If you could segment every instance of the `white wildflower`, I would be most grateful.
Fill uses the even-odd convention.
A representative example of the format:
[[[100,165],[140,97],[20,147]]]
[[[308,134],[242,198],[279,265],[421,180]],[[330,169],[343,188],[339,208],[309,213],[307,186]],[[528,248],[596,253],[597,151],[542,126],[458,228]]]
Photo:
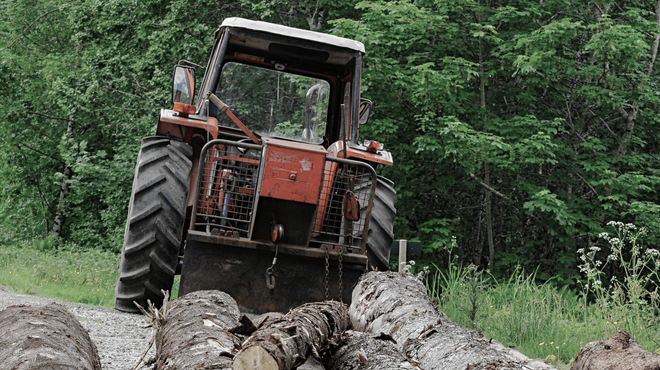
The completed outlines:
[[[609,226],[616,225],[616,222],[614,221],[610,221],[606,224]]]
[[[606,238],[610,235],[606,232],[602,232],[600,233],[599,233],[598,237],[601,238]]]
[[[602,249],[596,246],[593,246],[589,248],[592,252],[593,251],[597,252],[601,250]]]
[[[581,253],[580,254],[584,253],[584,248],[581,248],[577,250],[577,253]]]
[[[599,260],[598,260],[595,262],[596,266],[601,266],[602,264],[603,263]]]
[[[618,256],[616,254],[612,254],[608,256],[608,261],[616,261],[618,260]]]
[[[646,251],[646,254],[652,256],[656,256],[660,255],[660,252],[656,249],[651,249],[651,248]]]
[[[601,285],[601,281],[599,280],[598,280],[594,282],[593,285]]]
[[[610,244],[617,244],[621,242],[619,238],[613,238],[609,240]]]

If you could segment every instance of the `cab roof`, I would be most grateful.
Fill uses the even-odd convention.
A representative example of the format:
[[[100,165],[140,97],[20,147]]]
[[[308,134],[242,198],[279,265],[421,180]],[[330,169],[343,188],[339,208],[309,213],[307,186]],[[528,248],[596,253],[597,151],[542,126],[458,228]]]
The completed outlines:
[[[345,48],[365,54],[365,47],[361,42],[350,39],[313,31],[305,30],[266,22],[260,21],[256,21],[235,17],[231,17],[224,20],[219,28],[229,27],[232,28],[238,28],[267,33],[324,44],[336,47]]]

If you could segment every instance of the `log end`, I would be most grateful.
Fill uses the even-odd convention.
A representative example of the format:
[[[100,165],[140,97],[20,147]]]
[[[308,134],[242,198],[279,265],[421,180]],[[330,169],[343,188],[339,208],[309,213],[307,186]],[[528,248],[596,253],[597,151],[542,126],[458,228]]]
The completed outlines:
[[[253,346],[242,351],[235,357],[232,369],[235,370],[257,370],[261,369],[266,370],[278,370],[279,366],[273,357],[263,348],[259,346]]]
[[[629,334],[623,330],[619,330],[608,339],[604,341],[598,341],[590,342],[581,349],[575,357],[571,370],[592,370],[596,369],[625,370],[631,369],[640,370],[656,370],[660,369],[660,355],[643,350],[635,341],[631,339]]]

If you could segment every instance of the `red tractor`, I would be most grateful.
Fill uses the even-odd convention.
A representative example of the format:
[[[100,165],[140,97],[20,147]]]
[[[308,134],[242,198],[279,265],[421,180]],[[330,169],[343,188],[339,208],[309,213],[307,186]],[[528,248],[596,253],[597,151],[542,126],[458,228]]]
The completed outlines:
[[[162,290],[171,290],[175,274],[181,273],[179,295],[203,289],[217,289],[230,293],[247,312],[284,311],[306,302],[333,299],[350,302],[351,288],[362,273],[370,269],[387,270],[395,212],[393,183],[373,172],[377,165],[392,165],[391,155],[376,141],[358,142],[358,128],[368,120],[372,102],[360,98],[363,44],[350,39],[268,23],[228,17],[218,29],[199,93],[195,95],[195,70],[190,62],[181,61],[175,68],[173,82],[173,110],[161,110],[155,136],[143,138],[136,168],[115,295],[115,309],[137,313],[134,301],[144,306],[147,300],[162,302]]]

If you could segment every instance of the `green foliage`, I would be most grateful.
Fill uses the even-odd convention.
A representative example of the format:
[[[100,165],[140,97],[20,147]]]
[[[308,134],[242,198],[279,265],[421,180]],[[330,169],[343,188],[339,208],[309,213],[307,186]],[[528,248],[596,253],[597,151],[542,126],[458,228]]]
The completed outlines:
[[[359,19],[334,20],[335,33],[363,41],[368,51],[364,71],[363,94],[375,103],[370,125],[362,128],[362,136],[384,141],[395,159],[395,167],[381,170],[397,184],[397,217],[394,233],[403,238],[421,237],[427,253],[436,252],[451,243],[451,235],[458,236],[461,262],[486,266],[488,257],[486,202],[490,202],[496,265],[495,276],[505,276],[521,263],[527,270],[541,266],[536,277],[544,281],[555,276],[559,285],[577,283],[576,250],[589,245],[589,234],[603,230],[605,220],[625,216],[626,222],[636,222],[655,231],[644,237],[657,243],[658,170],[660,159],[653,148],[658,147],[658,67],[651,68],[651,46],[658,31],[653,4],[623,3],[618,7],[573,1],[518,2],[422,1],[362,1],[356,6],[363,12]]]

